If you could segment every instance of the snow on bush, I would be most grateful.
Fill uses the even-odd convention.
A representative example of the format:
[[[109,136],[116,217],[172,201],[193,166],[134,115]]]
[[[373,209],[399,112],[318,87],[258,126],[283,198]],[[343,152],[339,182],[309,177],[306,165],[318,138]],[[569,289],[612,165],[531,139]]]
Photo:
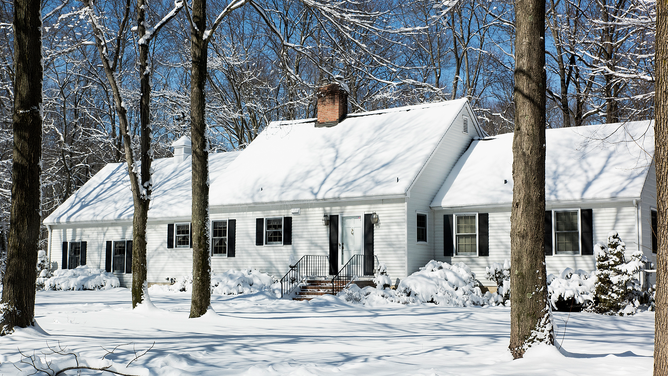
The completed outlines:
[[[42,250],[38,251],[37,273],[37,277],[36,284],[37,290],[41,290],[44,289],[44,281],[51,277],[53,275],[49,267],[49,262],[46,251]]]
[[[581,270],[574,271],[572,268],[566,268],[558,277],[552,274],[548,275],[547,279],[548,287],[548,297],[554,310],[567,311],[577,310],[591,306],[594,301],[594,287],[596,280],[595,273],[591,273]]]
[[[497,286],[497,293],[491,294],[490,301],[490,305],[497,305],[499,304],[506,305],[510,298],[510,261],[506,259],[503,264],[497,263],[493,263],[490,267],[486,267],[486,278],[491,281],[495,282]]]
[[[428,303],[434,303],[440,305],[465,307],[470,306],[480,306],[488,303],[480,289],[480,283],[468,267],[462,263],[451,264],[432,260],[418,271],[409,276],[399,283],[396,290],[383,289],[368,287],[362,289],[353,285],[339,293],[346,301],[368,305],[375,305],[391,303],[413,304]],[[388,275],[386,280],[390,280]]]
[[[93,268],[86,266],[80,266],[74,269],[56,270],[50,278],[38,278],[38,284],[42,284],[44,290],[104,290],[119,287],[120,283],[117,277],[112,274],[99,269]]]
[[[223,295],[234,295],[252,293],[263,291],[269,291],[280,297],[280,285],[275,277],[262,273],[255,269],[239,270],[231,269],[223,273],[215,274],[211,274],[211,284],[212,294]],[[169,291],[182,291],[191,292],[192,288],[192,275],[187,275],[176,279],[171,280],[172,284],[168,288]]]
[[[641,286],[636,276],[646,260],[641,251],[634,251],[627,262],[625,255],[625,244],[621,239],[616,231],[611,231],[608,235],[607,245],[596,244],[595,249],[597,268],[596,272],[597,281],[595,287],[594,311],[605,314],[612,314],[627,315],[636,313],[636,307],[640,305],[640,299],[642,295]]]

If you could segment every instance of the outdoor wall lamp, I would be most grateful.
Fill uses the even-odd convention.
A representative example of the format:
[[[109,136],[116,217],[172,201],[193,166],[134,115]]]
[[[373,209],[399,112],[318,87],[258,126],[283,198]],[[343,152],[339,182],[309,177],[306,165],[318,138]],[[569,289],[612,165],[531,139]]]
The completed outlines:
[[[375,212],[374,211],[371,215],[371,221],[374,225],[378,223],[379,221],[379,217],[377,213]]]
[[[329,216],[328,214],[324,214],[322,219],[323,225],[328,226],[329,224]]]

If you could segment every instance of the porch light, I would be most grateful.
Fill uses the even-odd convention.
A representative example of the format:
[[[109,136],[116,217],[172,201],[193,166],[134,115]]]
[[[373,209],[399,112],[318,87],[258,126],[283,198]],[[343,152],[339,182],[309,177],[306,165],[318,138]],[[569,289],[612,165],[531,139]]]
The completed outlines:
[[[371,216],[371,221],[374,225],[378,223],[379,219],[379,217],[377,213],[375,212],[373,212]]]
[[[324,214],[322,220],[324,226],[328,226],[329,224],[329,216],[328,214]]]

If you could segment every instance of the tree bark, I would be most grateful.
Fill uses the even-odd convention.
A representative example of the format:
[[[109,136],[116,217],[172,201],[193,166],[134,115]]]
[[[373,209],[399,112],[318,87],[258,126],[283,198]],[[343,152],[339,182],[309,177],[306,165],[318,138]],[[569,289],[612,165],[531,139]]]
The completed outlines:
[[[656,119],[655,130],[655,157],[657,196],[657,278],[655,326],[654,357],[654,375],[656,376],[668,374],[668,254],[668,104],[668,2],[658,0],[657,5],[656,55],[655,110]]]
[[[511,220],[511,335],[509,348],[514,358],[522,358],[528,347],[535,343],[553,344],[553,334],[547,296],[546,275],[544,249],[545,175],[545,114],[546,92],[545,51],[544,33],[545,27],[545,0],[519,0],[515,2],[516,18],[516,58],[514,98],[515,102],[515,130],[513,142],[513,176],[514,182]]]
[[[6,272],[4,276],[0,315],[0,335],[11,334],[15,327],[26,327],[34,325],[37,256],[40,227],[40,172],[42,132],[42,118],[41,114],[43,69],[41,61],[42,46],[41,41],[41,3],[35,0],[15,0],[14,5],[14,55],[15,67],[13,125],[13,156],[9,243]]]
[[[210,305],[210,261],[208,231],[208,207],[209,197],[208,174],[208,154],[206,134],[205,111],[205,86],[207,71],[207,40],[203,39],[206,25],[206,0],[193,0],[192,7],[192,16],[194,25],[191,26],[191,56],[192,60],[191,85],[191,132],[192,154],[192,212],[193,272],[193,284],[190,317],[195,318],[204,315]]]

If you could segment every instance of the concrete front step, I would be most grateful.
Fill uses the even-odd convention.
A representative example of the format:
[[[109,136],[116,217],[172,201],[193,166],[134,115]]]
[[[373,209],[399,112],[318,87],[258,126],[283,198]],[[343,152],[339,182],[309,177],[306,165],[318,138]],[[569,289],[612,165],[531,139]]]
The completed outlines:
[[[305,284],[300,289],[292,299],[301,301],[310,300],[316,297],[326,295],[332,295],[332,282],[330,278],[329,280],[307,280]],[[375,286],[372,280],[365,278],[363,279],[357,280],[353,283],[361,287],[371,286]],[[341,281],[336,284],[343,288],[348,282]]]

